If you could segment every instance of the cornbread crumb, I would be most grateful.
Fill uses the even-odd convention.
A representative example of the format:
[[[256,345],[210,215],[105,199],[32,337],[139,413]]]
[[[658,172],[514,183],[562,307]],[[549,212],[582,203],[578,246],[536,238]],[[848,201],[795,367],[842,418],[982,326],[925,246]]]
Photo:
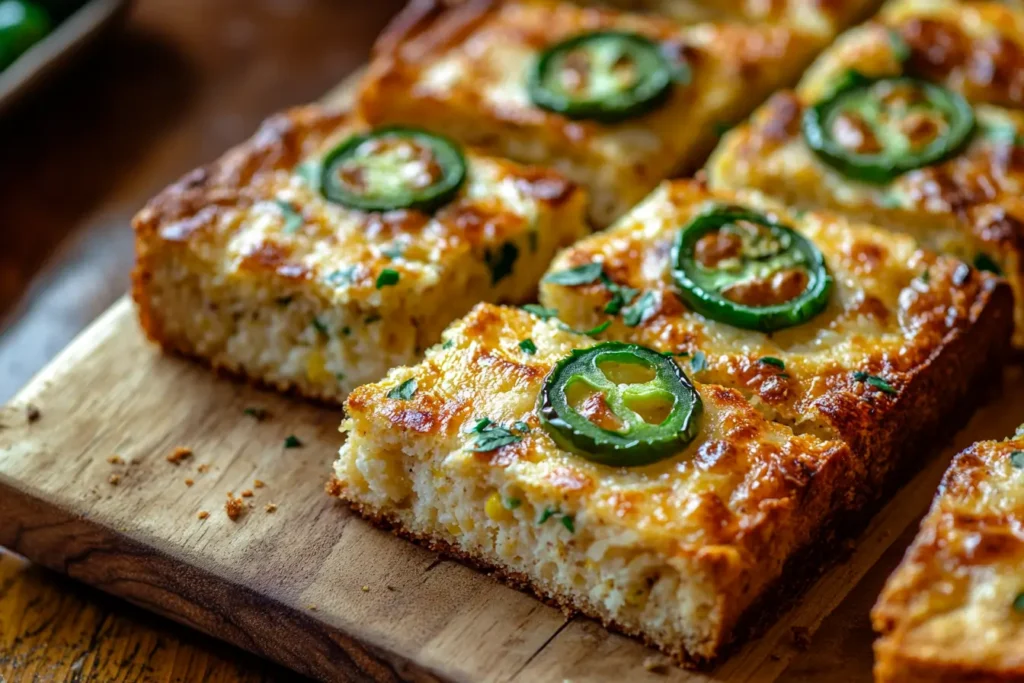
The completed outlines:
[[[236,521],[242,514],[246,508],[241,498],[230,497],[226,503],[225,508],[227,515],[232,521]]]
[[[308,610],[313,611],[317,611],[317,605],[313,604],[308,604],[307,607]]]
[[[124,461],[119,456],[115,454],[108,457],[107,462],[111,464],[123,464]]]
[[[178,446],[166,457],[167,461],[173,464],[178,465],[184,460],[189,458],[194,454],[190,448],[182,446]]]
[[[186,478],[184,481],[185,485],[189,487],[193,486],[194,482],[194,480],[190,478]]]
[[[33,423],[37,421],[41,418],[41,412],[38,407],[33,404],[28,404],[26,407],[26,418],[29,423]]]
[[[342,490],[342,486],[340,480],[336,476],[332,476],[330,480],[325,485],[325,491],[330,495],[334,497],[340,497]]]
[[[116,486],[120,483],[121,477],[119,474],[111,474],[108,480],[110,484]]]
[[[253,487],[257,489],[264,488],[265,484],[262,480],[256,479],[255,481],[254,479]]]
[[[200,510],[197,514],[198,519],[203,520],[207,519],[209,517],[209,513],[204,510]]]
[[[268,513],[272,513],[276,512],[278,506],[276,504],[272,503],[268,503],[265,507],[265,511]]]
[[[362,591],[365,592],[369,592],[369,586],[365,585],[364,584],[361,588]]]
[[[246,490],[241,491],[241,496],[244,498],[248,498],[254,496],[253,491],[249,489],[244,489]]]
[[[197,472],[203,473],[207,472],[209,469],[209,465],[204,463],[205,464],[200,464],[197,468]]]
[[[130,459],[129,464],[132,465],[137,465],[141,463],[141,459],[137,457],[134,457]]]

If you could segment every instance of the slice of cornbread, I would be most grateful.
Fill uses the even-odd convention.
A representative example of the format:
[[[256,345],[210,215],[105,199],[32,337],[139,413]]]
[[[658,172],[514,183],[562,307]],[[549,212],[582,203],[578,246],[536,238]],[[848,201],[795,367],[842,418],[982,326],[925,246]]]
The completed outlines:
[[[921,249],[910,237],[851,222],[826,212],[794,212],[754,192],[711,191],[696,181],[668,181],[608,230],[582,240],[558,255],[549,275],[589,264],[600,264],[591,280],[573,285],[544,281],[540,301],[573,327],[584,330],[609,321],[604,337],[647,345],[660,351],[676,353],[692,366],[699,381],[736,388],[769,418],[780,421],[797,431],[845,441],[864,462],[877,494],[907,456],[919,455],[923,443],[959,423],[950,417],[970,415],[959,407],[995,377],[1008,352],[1013,300],[1005,282],[954,259]],[[767,332],[740,328],[696,313],[686,302],[672,274],[673,246],[683,227],[693,219],[719,207],[735,207],[760,213],[800,233],[819,249],[834,283],[822,312],[795,326]],[[630,298],[612,315],[608,306],[628,291]],[[777,281],[767,278],[763,285],[774,288]]]
[[[360,113],[373,124],[419,124],[502,157],[551,166],[590,190],[589,216],[596,226],[605,226],[648,193],[660,180],[672,174],[698,168],[714,144],[722,125],[742,118],[777,87],[794,81],[821,46],[821,38],[784,25],[719,22],[685,26],[669,19],[543,0],[470,0],[451,4],[438,0],[411,3],[380,38],[359,98]],[[590,117],[573,117],[538,106],[531,97],[530,73],[542,52],[571,37],[610,31],[637,34],[656,43],[677,76],[658,105],[620,121],[610,122]]]
[[[1019,3],[942,0],[900,0],[888,4],[876,18],[843,34],[808,70],[796,91],[777,92],[748,121],[727,133],[707,164],[711,187],[759,189],[799,208],[826,207],[889,229],[907,232],[926,247],[950,253],[986,269],[1001,271],[1017,297],[1015,346],[1024,347],[1024,153],[1024,14]],[[801,123],[814,105],[827,100],[831,91],[848,78],[852,70],[869,79],[910,76],[963,94],[971,106],[976,123],[966,142],[951,156],[882,182],[863,182],[828,165],[809,145]],[[878,141],[843,125],[850,122],[840,117],[832,128],[846,144],[869,148]],[[912,116],[905,121],[911,134],[915,120]]]
[[[835,514],[849,509],[855,484],[865,477],[845,444],[793,433],[789,428],[766,420],[736,389],[695,384],[703,406],[694,440],[676,454],[653,464],[634,467],[611,467],[559,448],[539,420],[538,396],[552,366],[575,350],[594,346],[594,340],[518,309],[482,304],[444,333],[445,342],[430,349],[420,365],[392,370],[382,382],[355,389],[347,400],[346,440],[335,467],[334,491],[361,515],[430,546],[496,570],[509,582],[642,639],[685,663],[703,662],[721,653],[742,614],[774,583],[788,581],[787,559],[818,538]]]
[[[910,550],[889,580],[872,613],[872,621],[880,636],[875,645],[875,680],[881,683],[1021,683],[1024,679],[1024,473],[1024,439],[1019,432],[1012,440],[978,442],[956,456]]]
[[[430,214],[411,209],[382,212],[359,211],[327,200],[319,188],[319,165],[322,155],[362,128],[349,114],[311,106],[273,117],[249,140],[211,165],[190,173],[155,198],[134,218],[137,258],[132,290],[145,332],[167,349],[199,358],[212,365],[306,397],[339,403],[353,387],[381,378],[390,367],[415,362],[448,324],[480,301],[528,301],[554,252],[585,234],[584,193],[552,170],[527,167],[465,151],[466,178],[453,199]]]

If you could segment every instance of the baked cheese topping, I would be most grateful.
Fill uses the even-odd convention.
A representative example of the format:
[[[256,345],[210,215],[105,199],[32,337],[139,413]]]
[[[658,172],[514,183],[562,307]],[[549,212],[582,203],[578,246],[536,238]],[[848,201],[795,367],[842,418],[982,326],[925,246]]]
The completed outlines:
[[[1024,441],[1017,437],[1001,442],[989,441],[975,444],[956,457],[915,540],[899,568],[891,576],[873,612],[873,623],[882,636],[877,645],[879,681],[899,681],[907,662],[925,666],[951,666],[965,675],[986,675],[1008,681],[1024,673],[1024,558]]]
[[[746,114],[772,89],[799,70],[816,47],[817,40],[780,26],[708,23],[685,27],[664,19],[575,6],[571,3],[522,0],[493,4],[473,0],[437,14],[410,8],[380,40],[360,97],[360,111],[370,123],[416,123],[496,154],[525,162],[552,165],[593,191],[592,217],[602,225],[636,201],[664,177],[679,169],[696,166],[713,142],[715,125]],[[635,33],[660,44],[665,58],[688,73],[670,87],[665,100],[642,114],[612,123],[569,117],[534,105],[529,91],[528,74],[541,53],[570,37],[600,31]]]
[[[349,396],[343,430],[363,438],[388,435],[404,444],[399,450],[381,446],[370,463],[343,457],[336,474],[364,500],[395,506],[404,505],[413,494],[413,482],[403,461],[428,449],[445,475],[473,486],[492,486],[504,500],[516,499],[517,515],[540,520],[546,509],[557,510],[555,522],[569,514],[576,534],[593,524],[621,529],[621,543],[656,548],[670,556],[685,554],[717,555],[730,572],[743,572],[764,553],[770,554],[773,529],[786,514],[789,501],[798,499],[819,473],[824,478],[855,475],[846,446],[805,435],[796,436],[783,426],[768,422],[746,402],[739,392],[718,386],[695,384],[703,405],[699,434],[681,453],[651,465],[626,468],[605,466],[559,448],[541,425],[536,408],[543,381],[553,366],[572,351],[594,345],[596,341],[520,310],[481,304],[445,333],[445,342],[428,351],[426,359],[415,367],[394,369],[383,382],[358,388]],[[508,430],[513,437],[493,450],[479,451],[483,419]],[[399,386],[414,379],[416,390],[407,400],[389,399]],[[520,345],[529,338],[537,350],[527,354]],[[478,515],[485,510],[457,510],[452,515]],[[852,470],[839,476],[840,467]]]
[[[263,143],[265,153],[234,168],[224,168],[221,178],[186,179],[179,192],[165,194],[141,212],[137,220],[141,230],[152,229],[163,242],[182,244],[192,258],[236,281],[257,281],[267,278],[315,293],[329,304],[361,303],[369,309],[388,308],[442,283],[446,271],[473,253],[480,268],[490,268],[494,284],[510,275],[520,257],[528,258],[542,237],[537,232],[539,219],[556,207],[578,199],[578,188],[552,171],[520,166],[467,151],[467,178],[454,199],[431,215],[412,210],[361,212],[327,200],[319,189],[320,162],[325,154],[349,136],[363,130],[347,117],[312,108],[292,114],[298,124],[279,119],[266,124],[255,140]],[[206,193],[207,203],[195,211],[186,194],[196,190],[193,183]]]
[[[541,291],[541,301],[576,329],[587,329],[608,320],[612,323],[604,335],[679,354],[696,369],[696,379],[750,391],[786,421],[807,419],[807,410],[822,397],[847,390],[884,402],[897,393],[912,372],[955,332],[972,324],[974,302],[995,283],[963,263],[921,250],[912,238],[849,222],[828,213],[795,213],[755,193],[711,191],[692,181],[668,181],[612,228],[581,241],[561,254],[553,263]],[[759,212],[807,237],[822,252],[835,285],[826,308],[807,322],[768,334],[744,329],[696,314],[684,303],[671,274],[673,246],[681,228],[694,217],[723,206],[736,206]],[[603,276],[578,285],[557,284],[558,273],[587,264],[599,264]],[[629,303],[613,316],[607,313],[609,303],[625,288],[631,291]],[[883,378],[888,390],[876,391],[863,375]]]

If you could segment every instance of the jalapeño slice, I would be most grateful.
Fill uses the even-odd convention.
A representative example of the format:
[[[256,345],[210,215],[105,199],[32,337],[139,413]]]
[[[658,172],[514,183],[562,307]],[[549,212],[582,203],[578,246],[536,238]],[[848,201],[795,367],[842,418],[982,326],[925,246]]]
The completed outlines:
[[[736,207],[721,207],[696,217],[679,232],[673,251],[673,276],[682,296],[692,309],[708,318],[741,328],[768,332],[802,324],[822,311],[827,305],[833,282],[821,251],[803,236],[761,214]]]
[[[320,187],[325,198],[348,207],[365,211],[385,211],[408,209],[430,212],[450,201],[458,191],[465,178],[466,168],[464,157],[456,144],[441,136],[414,128],[390,127],[351,136],[329,152],[323,159]]]
[[[649,464],[670,457],[683,449],[696,437],[703,408],[700,396],[679,366],[670,359],[646,347],[620,342],[604,342],[586,349],[576,350],[558,362],[548,375],[538,401],[541,423],[559,446],[592,461],[611,466],[637,466]]]
[[[960,95],[940,86],[910,77],[897,77],[872,80],[860,77],[807,110],[802,121],[803,133],[808,146],[826,163],[851,179],[880,184],[886,183],[906,172],[940,162],[958,153],[969,140],[975,126],[975,117],[971,105]]]
[[[575,36],[552,46],[540,54],[529,76],[528,90],[531,101],[538,107],[575,119],[590,119],[608,123],[620,121],[645,113],[660,104],[668,93],[673,80],[680,80],[689,75],[685,66],[672,67],[658,43],[638,34],[618,31],[600,31]]]

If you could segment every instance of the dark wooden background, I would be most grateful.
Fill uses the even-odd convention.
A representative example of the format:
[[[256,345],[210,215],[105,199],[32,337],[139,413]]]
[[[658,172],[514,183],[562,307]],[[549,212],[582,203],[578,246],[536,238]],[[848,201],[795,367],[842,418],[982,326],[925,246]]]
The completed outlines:
[[[373,39],[402,2],[396,0],[137,0],[123,26],[0,120],[0,403],[7,400],[78,332],[126,290],[132,257],[129,217],[161,186],[248,136],[263,117],[283,107],[315,99],[364,62]],[[291,681],[296,676],[34,566],[0,548],[0,676],[9,683],[33,681]]]

